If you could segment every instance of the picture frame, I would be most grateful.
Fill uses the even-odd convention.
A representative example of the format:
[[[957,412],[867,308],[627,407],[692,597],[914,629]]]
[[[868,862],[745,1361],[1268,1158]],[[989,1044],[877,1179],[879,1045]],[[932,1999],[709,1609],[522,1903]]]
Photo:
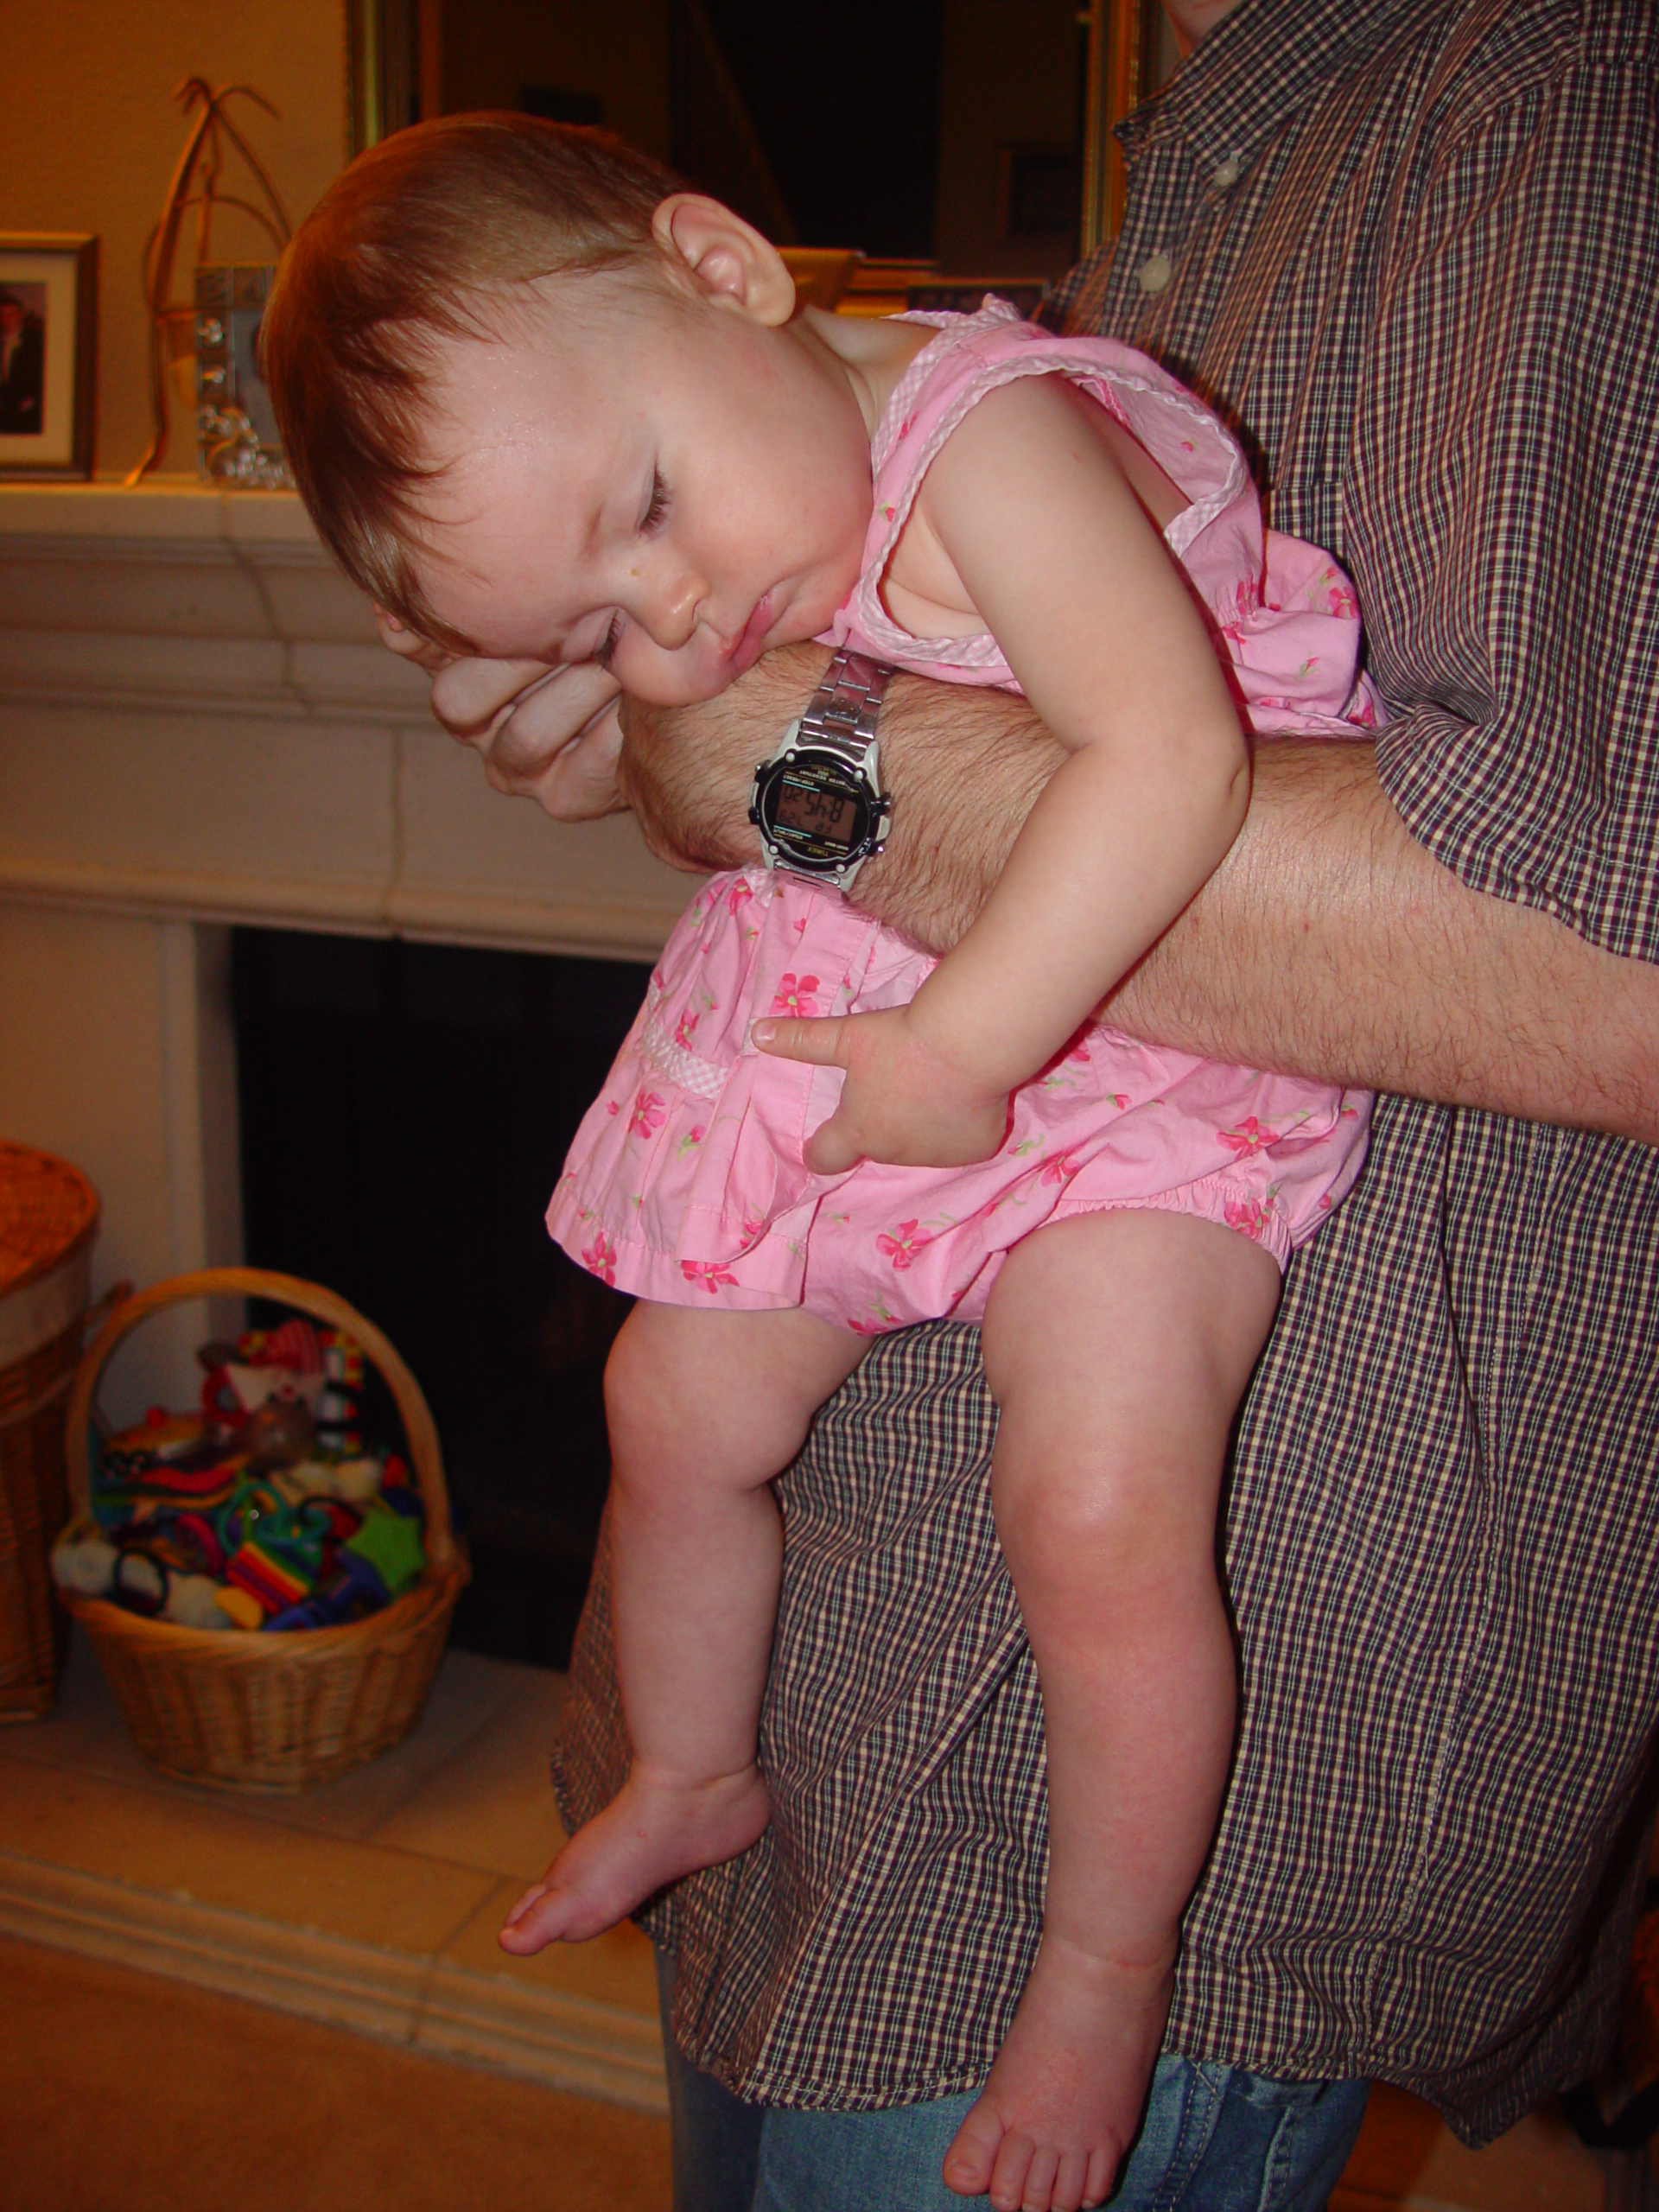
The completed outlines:
[[[98,238],[93,235],[66,232],[0,232],[0,481],[86,480],[92,474],[96,372]]]
[[[281,435],[257,355],[258,330],[275,274],[274,264],[202,264],[194,273],[197,423],[200,474],[205,481],[252,489],[292,489],[295,480],[283,452]]]

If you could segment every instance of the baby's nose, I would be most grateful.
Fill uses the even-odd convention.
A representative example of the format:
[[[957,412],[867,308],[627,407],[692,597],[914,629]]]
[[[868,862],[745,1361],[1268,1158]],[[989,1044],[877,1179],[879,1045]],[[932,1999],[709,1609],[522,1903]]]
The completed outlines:
[[[677,651],[687,644],[696,631],[705,592],[700,580],[687,575],[673,578],[657,594],[649,625],[654,643],[664,651]]]

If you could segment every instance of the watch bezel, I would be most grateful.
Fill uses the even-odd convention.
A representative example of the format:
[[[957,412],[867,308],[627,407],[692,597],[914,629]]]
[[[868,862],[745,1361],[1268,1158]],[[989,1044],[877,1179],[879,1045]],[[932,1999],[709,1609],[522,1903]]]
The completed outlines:
[[[799,724],[786,731],[777,752],[756,770],[749,812],[772,864],[802,874],[840,879],[882,849],[889,820],[887,799],[864,769],[851,766],[841,753],[810,740],[792,743]],[[855,833],[849,840],[834,840],[778,821],[776,798],[785,782],[810,766],[857,808]]]

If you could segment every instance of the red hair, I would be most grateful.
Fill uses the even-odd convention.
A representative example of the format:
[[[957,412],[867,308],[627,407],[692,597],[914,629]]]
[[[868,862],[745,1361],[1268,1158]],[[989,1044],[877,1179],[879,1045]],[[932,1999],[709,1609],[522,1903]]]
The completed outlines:
[[[651,226],[657,206],[681,187],[671,172],[607,133],[506,113],[474,112],[431,120],[397,132],[356,158],[330,188],[287,248],[261,324],[261,360],[288,456],[310,518],[348,575],[373,600],[423,637],[459,652],[470,646],[432,614],[414,575],[408,544],[418,524],[418,488],[435,473],[421,454],[433,340],[487,334],[491,306],[534,279],[649,264],[659,252]]]

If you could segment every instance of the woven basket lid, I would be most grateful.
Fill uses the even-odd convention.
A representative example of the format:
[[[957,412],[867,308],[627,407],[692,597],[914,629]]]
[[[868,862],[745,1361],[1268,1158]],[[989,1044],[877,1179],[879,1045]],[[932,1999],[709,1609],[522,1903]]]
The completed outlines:
[[[92,1185],[78,1169],[59,1158],[32,1148],[0,1141],[0,1297],[19,1289],[51,1271],[93,1236],[100,1202]]]

